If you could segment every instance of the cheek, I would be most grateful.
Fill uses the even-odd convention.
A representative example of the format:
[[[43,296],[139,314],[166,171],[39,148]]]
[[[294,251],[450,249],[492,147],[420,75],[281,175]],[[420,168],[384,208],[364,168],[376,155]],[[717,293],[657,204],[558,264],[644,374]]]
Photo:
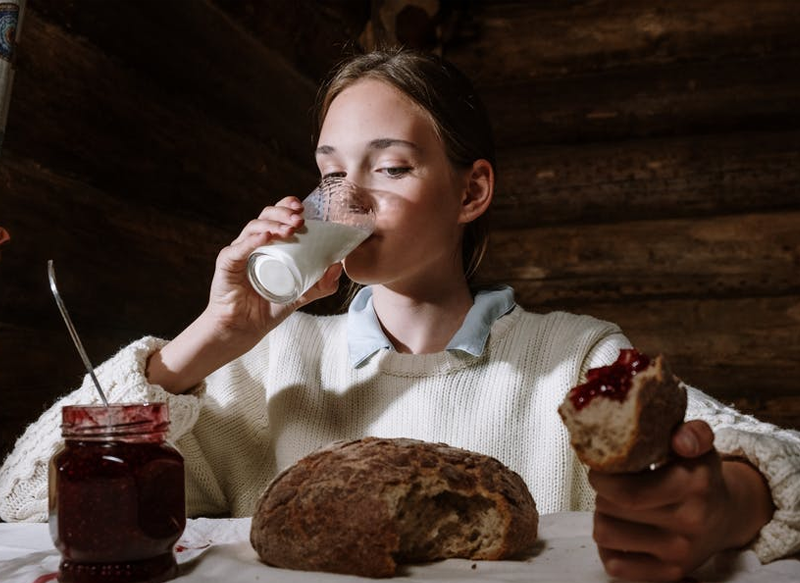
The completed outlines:
[[[453,189],[453,185],[440,180],[441,183],[432,185],[427,188],[413,189],[401,194],[394,194],[386,193],[379,201],[377,208],[377,229],[389,232],[400,230],[405,231],[415,231],[428,224],[445,225],[449,223],[456,224],[459,216],[460,197]]]

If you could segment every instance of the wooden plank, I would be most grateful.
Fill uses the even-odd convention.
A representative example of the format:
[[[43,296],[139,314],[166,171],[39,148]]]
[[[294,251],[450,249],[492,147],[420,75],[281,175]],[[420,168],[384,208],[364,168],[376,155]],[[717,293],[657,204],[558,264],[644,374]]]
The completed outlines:
[[[570,311],[589,314],[599,318],[617,323],[636,346],[648,353],[663,353],[670,361],[676,374],[687,382],[726,402],[740,400],[758,404],[777,399],[798,398],[796,381],[800,359],[800,293],[785,296],[745,298],[696,298],[631,300],[623,303],[591,302],[569,306]],[[518,294],[519,304],[534,307],[535,302],[521,289]]]
[[[618,222],[632,219],[650,219],[684,217],[700,217],[721,213],[737,213],[783,209],[797,209],[799,203],[797,185],[800,181],[800,130],[781,132],[746,132],[630,141],[623,143],[601,143],[566,146],[533,147],[502,150],[498,156],[498,185],[491,211],[494,223],[504,228],[569,223]]]
[[[20,52],[4,150],[31,159],[56,172],[84,178],[88,182],[121,198],[227,224],[242,224],[266,205],[290,193],[306,192],[316,180],[313,163],[302,165],[252,135],[225,124],[218,111],[201,106],[126,69],[91,46],[31,13],[26,13],[25,43]],[[210,85],[201,92],[215,93]],[[262,105],[264,112],[272,106]]]
[[[559,0],[532,2],[483,2],[475,4],[468,31],[469,41],[448,45],[445,55],[482,85],[497,84],[536,78],[563,76],[617,68],[694,61],[710,61],[784,53],[796,54],[800,44],[800,12],[794,2],[783,0],[765,0],[758,2],[747,0],[659,0],[643,3],[638,0],[585,0],[566,4]]]
[[[494,234],[480,274],[488,280],[509,281],[521,291],[526,302],[538,306],[576,306],[591,302],[620,302],[687,297],[696,298],[768,296],[800,292],[800,211],[774,213],[722,216],[695,220],[687,219],[641,221],[589,226],[558,226],[527,229],[505,230]]]
[[[0,184],[7,186],[2,198],[3,223],[13,238],[4,246],[0,272],[0,317],[2,321],[30,325],[42,319],[58,318],[46,279],[46,260],[54,259],[62,292],[74,318],[84,330],[124,330],[137,336],[146,332],[171,335],[176,333],[204,308],[217,252],[238,234],[238,230],[215,226],[207,221],[167,214],[160,208],[144,205],[133,199],[121,199],[76,180],[52,174],[31,161],[18,159],[4,151],[0,166]]]
[[[309,139],[311,126],[310,109],[316,94],[316,84],[295,70],[279,51],[272,50],[250,35],[209,0],[174,0],[148,5],[136,2],[109,2],[105,0],[76,0],[72,2],[38,3],[30,10],[61,30],[78,37],[106,55],[120,67],[133,73],[143,85],[132,93],[143,98],[140,105],[146,104],[148,88],[157,87],[161,90],[160,100],[166,98],[189,109],[212,113],[224,125],[233,131],[253,136],[274,152],[304,160],[313,160]],[[20,52],[20,59],[27,50],[28,21]],[[57,51],[56,63],[69,55]]]
[[[313,80],[322,81],[330,69],[343,55],[357,48],[356,40],[363,30],[370,14],[370,2],[360,0],[343,2],[339,0],[271,0],[267,2],[252,2],[244,3],[239,0],[212,0],[222,10],[268,48],[281,54],[298,71]]]
[[[494,124],[497,143],[506,147],[517,144],[542,144],[624,140],[635,138],[753,130],[782,130],[800,127],[800,76],[786,73],[800,70],[800,55],[780,55],[706,62],[655,64],[573,75],[478,87]]]

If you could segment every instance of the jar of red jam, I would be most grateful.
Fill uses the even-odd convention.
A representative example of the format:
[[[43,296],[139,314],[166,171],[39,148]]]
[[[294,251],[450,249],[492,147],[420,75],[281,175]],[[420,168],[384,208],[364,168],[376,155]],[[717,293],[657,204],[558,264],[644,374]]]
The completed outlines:
[[[63,583],[156,583],[175,577],[177,569],[173,548],[186,526],[183,457],[165,439],[169,423],[168,409],[165,403],[113,404],[109,406],[67,406],[62,409],[63,448],[51,458],[49,480],[49,525],[52,538],[61,555],[58,580]]]

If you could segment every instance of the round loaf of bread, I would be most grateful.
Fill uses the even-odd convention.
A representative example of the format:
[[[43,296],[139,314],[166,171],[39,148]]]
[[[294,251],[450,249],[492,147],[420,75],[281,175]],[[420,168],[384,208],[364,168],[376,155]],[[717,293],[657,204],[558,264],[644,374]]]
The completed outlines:
[[[565,398],[558,411],[569,432],[571,443],[581,461],[594,470],[610,473],[636,472],[663,464],[671,454],[671,437],[674,430],[684,419],[687,402],[686,389],[670,370],[662,355],[652,359],[634,349],[622,350],[616,362],[611,365],[590,370],[587,375],[587,382],[572,389]]]
[[[408,439],[382,439],[370,437],[348,442],[336,442],[309,455],[278,475],[265,490],[256,506],[251,529],[251,543],[263,562],[283,568],[351,574],[370,577],[393,577],[397,564],[426,562],[453,557],[490,560],[509,558],[531,550],[537,538],[538,515],[533,498],[521,477],[494,458],[442,444]]]

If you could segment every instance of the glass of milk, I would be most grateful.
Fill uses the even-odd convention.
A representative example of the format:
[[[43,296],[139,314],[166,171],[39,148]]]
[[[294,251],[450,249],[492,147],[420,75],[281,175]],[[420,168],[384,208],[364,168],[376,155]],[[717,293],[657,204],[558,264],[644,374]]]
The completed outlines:
[[[266,299],[275,303],[284,304],[293,302],[315,284],[322,276],[327,268],[343,259],[374,231],[375,216],[371,200],[365,192],[343,178],[326,178],[303,200],[304,210],[304,225],[288,238],[275,240],[254,250],[248,260],[248,277],[255,290]]]

